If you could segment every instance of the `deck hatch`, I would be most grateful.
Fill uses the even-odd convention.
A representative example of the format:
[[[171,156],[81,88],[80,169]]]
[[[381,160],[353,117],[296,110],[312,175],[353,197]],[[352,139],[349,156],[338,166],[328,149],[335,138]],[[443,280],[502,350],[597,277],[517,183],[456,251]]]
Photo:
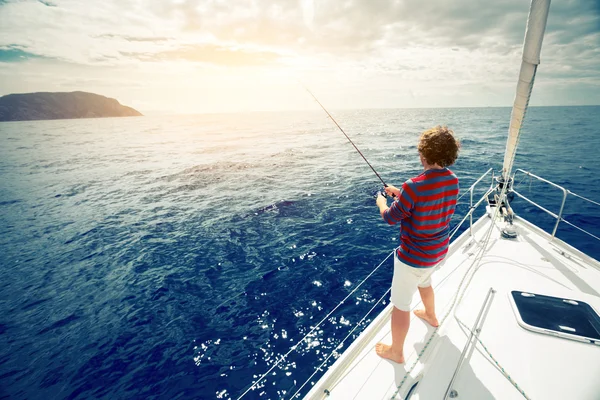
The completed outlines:
[[[538,332],[557,335],[572,339],[595,342],[595,344],[600,344],[600,315],[587,303],[579,300],[567,299],[519,291],[511,291],[511,299],[520,325],[527,329]]]

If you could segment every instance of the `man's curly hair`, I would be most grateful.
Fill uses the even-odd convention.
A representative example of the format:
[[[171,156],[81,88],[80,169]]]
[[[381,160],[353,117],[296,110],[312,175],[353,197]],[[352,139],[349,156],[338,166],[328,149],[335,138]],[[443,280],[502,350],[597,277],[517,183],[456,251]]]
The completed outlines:
[[[422,133],[418,145],[418,150],[425,159],[428,164],[436,164],[442,167],[452,166],[458,157],[460,146],[459,140],[454,137],[453,131],[444,126],[437,126]]]

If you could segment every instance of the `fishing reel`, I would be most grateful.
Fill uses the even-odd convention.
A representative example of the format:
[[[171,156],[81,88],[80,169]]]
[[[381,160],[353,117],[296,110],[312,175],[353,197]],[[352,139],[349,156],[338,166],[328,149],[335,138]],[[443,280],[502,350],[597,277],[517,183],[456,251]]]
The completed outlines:
[[[379,195],[384,196],[382,197],[387,198],[388,196],[384,189],[380,189],[382,190],[376,190],[373,192],[372,193],[373,198],[377,199]]]
[[[387,198],[388,196],[385,190],[388,186],[387,184],[384,184],[383,196]],[[397,198],[395,194],[392,193],[391,196],[394,200],[395,199]]]
[[[376,191],[374,195],[375,199],[376,198],[380,195],[384,197],[384,198],[388,198],[389,196],[385,190],[385,187],[384,189]],[[394,199],[397,197],[393,194],[390,196]]]

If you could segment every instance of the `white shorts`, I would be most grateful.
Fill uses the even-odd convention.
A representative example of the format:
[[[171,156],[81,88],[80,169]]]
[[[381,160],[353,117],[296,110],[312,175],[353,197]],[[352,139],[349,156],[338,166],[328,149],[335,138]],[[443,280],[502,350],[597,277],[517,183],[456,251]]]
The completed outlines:
[[[410,308],[413,296],[419,287],[423,288],[431,286],[431,275],[438,267],[420,268],[412,267],[400,261],[396,254],[394,257],[394,270],[391,291],[391,303],[398,309],[404,311],[410,311]]]

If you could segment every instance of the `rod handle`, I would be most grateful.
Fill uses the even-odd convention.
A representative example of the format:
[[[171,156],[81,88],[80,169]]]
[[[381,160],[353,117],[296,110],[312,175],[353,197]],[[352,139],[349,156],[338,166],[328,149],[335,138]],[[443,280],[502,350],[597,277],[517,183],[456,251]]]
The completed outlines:
[[[385,190],[383,190],[382,193],[383,196],[387,198],[387,194]],[[384,188],[387,188],[388,186],[388,185],[384,183]],[[396,195],[394,194],[392,194],[392,198],[396,198]]]

